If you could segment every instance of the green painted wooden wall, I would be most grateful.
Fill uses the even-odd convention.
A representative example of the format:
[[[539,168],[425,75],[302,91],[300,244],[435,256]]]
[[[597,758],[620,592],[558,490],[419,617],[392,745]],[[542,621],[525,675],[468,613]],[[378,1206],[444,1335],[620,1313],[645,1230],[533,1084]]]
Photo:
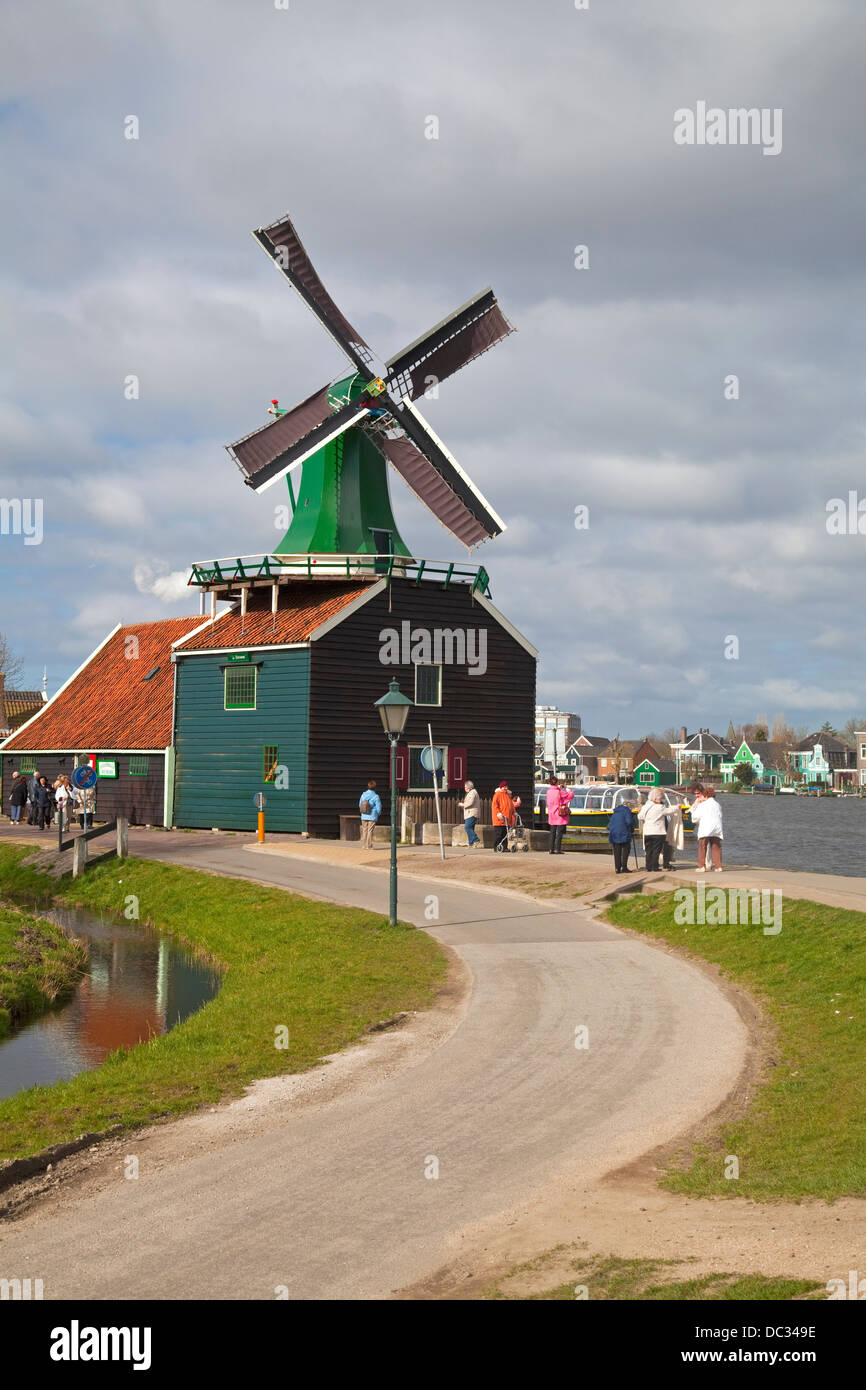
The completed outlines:
[[[310,666],[309,649],[249,650],[253,661],[258,661],[257,706],[254,710],[224,710],[224,655],[179,657],[177,663],[177,689],[175,723],[176,760],[174,825],[181,827],[255,829],[257,819],[252,797],[259,790],[267,796],[266,827],[274,831],[303,831],[306,827]],[[279,763],[288,769],[288,788],[281,790],[263,780],[263,751],[266,744],[279,746]]]

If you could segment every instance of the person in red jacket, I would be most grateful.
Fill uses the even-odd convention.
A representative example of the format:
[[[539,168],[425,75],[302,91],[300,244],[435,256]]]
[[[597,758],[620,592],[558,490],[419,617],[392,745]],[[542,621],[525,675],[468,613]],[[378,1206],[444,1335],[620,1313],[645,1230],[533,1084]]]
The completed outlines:
[[[507,837],[508,829],[516,824],[517,810],[521,803],[520,798],[513,798],[507,783],[503,780],[494,793],[492,801],[492,818],[495,829],[494,842],[494,852]]]

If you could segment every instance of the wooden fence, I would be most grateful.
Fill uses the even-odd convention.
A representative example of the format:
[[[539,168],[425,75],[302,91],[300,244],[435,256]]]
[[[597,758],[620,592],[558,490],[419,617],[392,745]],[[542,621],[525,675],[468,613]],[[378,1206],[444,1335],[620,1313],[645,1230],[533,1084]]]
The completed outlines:
[[[398,802],[398,825],[403,823],[404,807],[406,819],[409,823],[436,822],[436,807],[434,794],[400,795]],[[464,817],[462,809],[458,805],[459,796],[455,793],[444,793],[439,797],[441,817],[443,824],[451,825],[462,824]],[[492,824],[492,799],[481,799],[479,812],[477,818],[479,824]],[[524,823],[529,823],[524,815]]]

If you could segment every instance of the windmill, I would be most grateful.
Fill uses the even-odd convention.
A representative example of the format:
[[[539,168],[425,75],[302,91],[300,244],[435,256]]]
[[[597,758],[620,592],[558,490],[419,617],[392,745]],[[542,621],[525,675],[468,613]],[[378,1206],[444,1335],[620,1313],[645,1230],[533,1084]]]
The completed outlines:
[[[389,464],[451,534],[469,549],[502,532],[506,526],[420,413],[415,402],[430,386],[451,376],[514,331],[488,287],[389,360],[382,375],[375,370],[373,352],[333,302],[313,266],[288,216],[252,234],[345,354],[353,372],[325,386],[292,409],[283,410],[276,399],[270,403],[271,420],[226,448],[252,489],[260,494],[286,477],[292,508],[292,522],[276,553],[383,554],[410,556],[393,519],[388,481]],[[292,473],[301,468],[297,497],[292,486]]]

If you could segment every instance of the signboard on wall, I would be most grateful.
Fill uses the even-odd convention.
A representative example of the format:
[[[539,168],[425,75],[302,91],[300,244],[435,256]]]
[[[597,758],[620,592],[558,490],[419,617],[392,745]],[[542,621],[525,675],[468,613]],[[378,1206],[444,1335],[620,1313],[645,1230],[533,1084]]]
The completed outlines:
[[[100,779],[117,779],[118,775],[118,765],[117,760],[98,758],[96,762],[96,770],[97,774]]]

